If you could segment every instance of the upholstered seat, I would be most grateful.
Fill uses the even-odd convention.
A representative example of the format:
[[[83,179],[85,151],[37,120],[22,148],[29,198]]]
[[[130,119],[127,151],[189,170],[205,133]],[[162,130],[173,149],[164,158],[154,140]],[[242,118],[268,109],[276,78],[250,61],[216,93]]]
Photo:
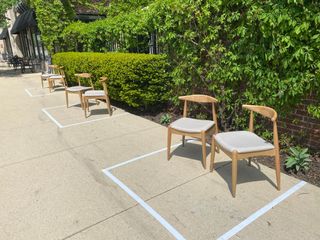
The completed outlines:
[[[57,75],[58,74],[50,73],[45,73],[40,76],[45,79],[46,79],[53,76]]]
[[[60,79],[64,77],[65,76],[55,74],[51,74],[53,75],[49,76],[50,79]]]
[[[248,131],[235,131],[231,132],[219,133],[215,135],[214,136],[214,137],[217,143],[224,149],[230,152],[237,151],[238,153],[242,153],[253,152],[269,150],[274,149],[274,146],[260,137],[253,133]]]
[[[170,125],[171,128],[174,129],[185,132],[195,133],[196,132],[206,131],[211,128],[214,124],[214,121],[208,120],[204,120],[189,118],[184,117],[177,120]]]
[[[72,92],[77,92],[84,91],[92,89],[92,87],[78,86],[72,86],[74,87],[69,87],[68,86],[67,91]]]
[[[86,91],[84,95],[84,96],[89,97],[98,97],[102,96],[101,97],[106,95],[105,92],[106,91],[100,90],[88,90],[90,91]]]

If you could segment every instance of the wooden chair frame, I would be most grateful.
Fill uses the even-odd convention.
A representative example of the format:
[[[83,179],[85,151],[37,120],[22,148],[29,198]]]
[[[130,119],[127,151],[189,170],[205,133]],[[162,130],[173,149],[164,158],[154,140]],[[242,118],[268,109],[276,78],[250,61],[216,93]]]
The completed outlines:
[[[60,74],[59,66],[57,65],[48,65],[49,73],[56,74],[56,75]],[[41,76],[41,85],[43,89],[44,87],[44,81],[48,81],[48,85],[49,83],[48,78],[49,80],[50,76]],[[49,88],[50,92],[51,91],[50,89],[50,85]]]
[[[65,81],[65,87],[66,85],[65,91],[66,103],[67,109],[69,106],[69,97],[68,95],[69,93],[74,94],[78,94],[80,99],[81,108],[84,109],[85,107],[84,108],[83,98],[83,94],[86,90],[73,91],[69,91],[67,87],[67,83]],[[77,77],[78,82],[78,86],[81,86],[81,79],[88,79],[92,90],[93,88],[94,90],[94,86],[92,80],[92,75],[89,73],[79,73],[74,75]]]
[[[104,93],[105,91],[105,96],[87,96],[83,95],[84,111],[86,119],[87,117],[87,109],[89,113],[89,99],[101,100],[105,100],[107,105],[108,111],[111,117],[112,115],[112,110],[109,97],[106,81],[107,83],[107,77],[102,77],[101,76],[100,81],[103,87]]]
[[[249,152],[243,153],[239,153],[236,151],[231,152],[218,145],[213,136],[212,141],[211,156],[210,171],[213,171],[214,167],[215,149],[217,147],[223,151],[227,155],[232,159],[232,195],[234,198],[236,194],[237,174],[237,160],[249,158],[249,166],[251,163],[251,157],[268,156],[275,157],[275,167],[276,173],[277,189],[280,190],[280,153],[278,136],[277,123],[277,112],[273,109],[269,107],[264,106],[250,105],[243,105],[243,108],[250,110],[250,114],[249,129],[250,132],[254,132],[254,112],[258,113],[270,119],[273,123],[273,141],[274,149],[261,151]]]
[[[192,133],[183,131],[181,131],[174,129],[169,126],[168,125],[167,146],[167,159],[170,160],[171,142],[172,134],[175,134],[182,135],[182,143],[184,147],[185,140],[185,136],[188,136],[196,138],[201,140],[202,144],[202,164],[205,169],[206,167],[206,137],[210,132],[214,131],[214,133],[218,133],[217,116],[216,117],[215,105],[218,101],[218,100],[210,96],[204,95],[188,95],[186,96],[181,96],[178,98],[184,102],[183,117],[187,117],[188,113],[188,102],[205,103],[211,103],[212,105],[212,116],[214,123],[214,124],[211,128],[206,131],[196,132]]]
[[[56,75],[47,78],[48,82],[48,86],[50,94],[53,90],[53,89],[55,86],[56,81],[60,81],[64,88],[65,86],[66,88],[66,84],[64,71],[62,66],[54,65],[49,65],[49,66]],[[59,77],[59,78],[56,77],[60,76]]]

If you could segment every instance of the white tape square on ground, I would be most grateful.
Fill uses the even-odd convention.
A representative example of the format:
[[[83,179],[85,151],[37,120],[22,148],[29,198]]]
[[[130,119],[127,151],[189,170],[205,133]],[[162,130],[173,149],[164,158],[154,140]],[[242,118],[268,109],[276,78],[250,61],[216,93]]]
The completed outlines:
[[[126,161],[109,167],[102,170],[104,174],[114,182],[141,206],[152,216],[178,240],[186,239],[179,232],[158,213],[140,197],[110,172],[112,170],[131,163],[159,153],[167,150],[167,148],[163,148],[158,150],[157,150]],[[251,215],[243,221],[224,234],[219,237],[218,240],[228,240],[257,219],[300,189],[307,183],[303,181],[300,181],[284,193]],[[177,144],[171,146],[173,147],[177,147],[182,145],[182,143]],[[197,140],[191,139],[193,140],[188,140],[188,142],[193,142]]]

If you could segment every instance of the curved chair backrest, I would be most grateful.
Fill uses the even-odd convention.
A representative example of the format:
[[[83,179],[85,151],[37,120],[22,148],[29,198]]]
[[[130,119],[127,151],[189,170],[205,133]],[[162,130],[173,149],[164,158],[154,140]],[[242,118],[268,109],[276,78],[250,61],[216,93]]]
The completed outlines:
[[[63,66],[59,66],[58,69],[58,74],[61,75],[62,78],[65,86],[67,86],[67,83],[65,77],[64,67]]]
[[[206,95],[195,94],[193,95],[180,96],[179,99],[182,100],[194,102],[203,103],[217,103],[218,101],[218,100],[210,96]]]
[[[79,73],[74,75],[78,78],[78,84],[80,87],[81,83],[81,78],[89,80],[89,83],[94,90],[94,86],[92,80],[92,74],[88,73]]]
[[[107,83],[108,78],[104,76],[102,77],[100,77],[100,81],[103,87],[105,93],[108,98],[108,91],[106,81]]]
[[[244,108],[249,110],[260,114],[271,119],[272,121],[276,121],[277,119],[277,112],[273,109],[269,107],[265,106],[253,105],[243,105],[243,109]]]
[[[279,151],[278,131],[277,128],[277,112],[273,109],[269,107],[265,106],[253,105],[243,105],[242,107],[251,111],[250,113],[249,130],[251,132],[255,131],[254,130],[253,124],[254,120],[254,116],[253,112],[259,113],[260,114],[270,119],[273,123],[273,140],[276,151]]]
[[[59,69],[60,67],[57,65],[48,65],[49,71],[50,73],[59,74],[60,74]]]
[[[215,123],[215,133],[218,133],[218,128],[216,112],[215,107],[215,103],[217,103],[219,101],[215,98],[207,95],[195,94],[193,95],[180,96],[179,99],[184,101],[184,104],[183,117],[187,117],[188,107],[187,102],[206,103],[211,103],[212,105],[212,116],[213,120]]]

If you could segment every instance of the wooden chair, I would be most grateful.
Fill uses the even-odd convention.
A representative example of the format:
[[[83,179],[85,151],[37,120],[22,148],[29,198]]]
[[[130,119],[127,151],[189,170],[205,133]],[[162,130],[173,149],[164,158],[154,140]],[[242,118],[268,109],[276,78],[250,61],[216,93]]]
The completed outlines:
[[[62,66],[52,65],[51,64],[52,71],[55,73],[47,78],[49,91],[51,93],[54,89],[56,85],[56,82],[58,82],[64,87],[66,87],[65,76],[64,71]]]
[[[90,90],[86,91],[83,95],[84,109],[85,116],[87,119],[87,109],[89,112],[89,99],[101,100],[105,100],[107,105],[109,115],[111,116],[112,114],[112,110],[108,93],[107,86],[106,81],[107,83],[107,77],[102,77],[101,76],[100,81],[102,84],[104,90]]]
[[[175,121],[168,126],[167,147],[167,159],[170,160],[171,137],[173,133],[175,134],[182,135],[182,142],[184,147],[185,136],[189,136],[201,139],[202,145],[202,164],[205,169],[206,167],[206,137],[213,129],[215,133],[218,133],[217,118],[216,116],[215,105],[218,101],[214,98],[210,96],[204,95],[190,95],[186,96],[180,96],[179,99],[184,101],[183,117]],[[187,118],[188,106],[188,102],[205,103],[212,103],[212,114],[213,120],[203,120],[191,118]]]
[[[44,82],[48,80],[48,78],[56,75],[59,75],[58,67],[59,68],[57,65],[48,65],[48,72],[42,74],[41,77],[41,85],[43,89],[44,87]]]
[[[78,73],[80,74],[75,74],[78,80],[78,86],[67,87],[67,83],[65,81],[65,87],[66,85],[65,91],[66,103],[67,109],[69,106],[69,98],[68,94],[78,94],[80,99],[80,103],[83,110],[84,109],[83,98],[83,93],[89,90],[95,89],[94,88],[92,81],[92,75],[89,73]],[[91,87],[83,86],[81,84],[81,79],[85,79],[89,82],[90,86]]]
[[[277,189],[280,190],[280,164],[279,147],[277,125],[277,112],[273,109],[269,107],[264,106],[250,105],[243,105],[243,108],[250,110],[250,114],[249,131],[235,131],[215,134],[212,139],[212,143],[210,171],[213,171],[214,165],[215,151],[215,147],[217,147],[227,154],[232,160],[232,195],[234,198],[236,194],[237,174],[237,161],[241,159],[249,158],[249,166],[251,163],[251,157],[264,156],[274,156],[275,158],[276,177],[277,185]],[[255,134],[254,133],[253,123],[254,121],[254,112],[258,113],[270,119],[273,123],[273,144],[267,142],[263,139]]]

